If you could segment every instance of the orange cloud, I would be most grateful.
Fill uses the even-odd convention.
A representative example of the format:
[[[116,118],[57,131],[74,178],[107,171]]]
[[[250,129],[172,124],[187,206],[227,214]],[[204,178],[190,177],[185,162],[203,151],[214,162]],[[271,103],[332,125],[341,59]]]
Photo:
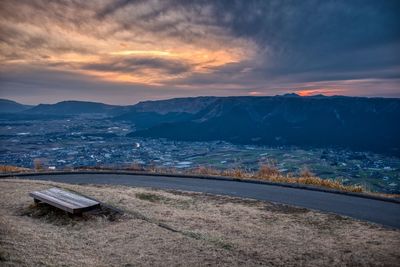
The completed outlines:
[[[72,4],[67,7],[55,3],[48,8],[59,9],[74,15],[70,18],[53,15],[53,12],[40,10],[34,5],[18,9],[12,5],[5,5],[3,14],[18,13],[18,18],[0,19],[0,27],[11,33],[4,36],[10,39],[0,43],[0,65],[16,65],[36,66],[65,71],[70,71],[117,83],[139,83],[147,85],[162,85],[171,80],[182,79],[197,73],[210,73],[225,65],[244,61],[252,58],[256,46],[253,42],[233,36],[228,32],[217,26],[204,25],[187,20],[181,21],[181,13],[171,10],[168,16],[144,23],[140,20],[130,21],[140,8],[144,8],[144,14],[151,12],[147,5],[127,5],[124,10],[130,15],[125,18],[123,13],[98,20],[95,15],[105,7],[88,1],[87,8],[81,8]],[[120,68],[108,68],[87,70],[83,66],[92,65],[104,65],[110,62],[123,61],[128,58],[143,58],[175,62],[179,62],[190,67],[186,72],[174,73],[168,70],[147,68],[129,72]],[[150,30],[172,22],[190,30],[189,34],[194,34],[189,38],[180,38],[167,32],[175,27],[167,28],[162,32]],[[164,63],[164,67],[171,66]],[[207,32],[207,38],[203,37]]]

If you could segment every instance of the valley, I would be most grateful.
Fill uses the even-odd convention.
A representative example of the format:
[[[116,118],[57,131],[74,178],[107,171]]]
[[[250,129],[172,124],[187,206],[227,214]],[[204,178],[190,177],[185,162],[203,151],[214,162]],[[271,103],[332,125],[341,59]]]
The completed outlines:
[[[151,166],[162,168],[174,169],[177,173],[193,168],[204,166],[221,170],[240,168],[252,171],[258,169],[261,164],[266,163],[275,165],[278,170],[285,174],[297,174],[305,167],[321,178],[341,179],[346,184],[361,185],[372,191],[390,193],[400,193],[400,161],[398,157],[363,151],[353,151],[348,149],[287,146],[273,146],[236,144],[224,141],[177,141],[161,138],[132,137],[128,135],[136,130],[132,124],[97,115],[82,115],[70,117],[63,117],[40,120],[25,119],[17,120],[10,120],[5,116],[1,117],[0,124],[0,164],[34,168],[34,161],[39,161],[45,169],[56,170],[98,166],[110,168],[126,168],[134,165]]]

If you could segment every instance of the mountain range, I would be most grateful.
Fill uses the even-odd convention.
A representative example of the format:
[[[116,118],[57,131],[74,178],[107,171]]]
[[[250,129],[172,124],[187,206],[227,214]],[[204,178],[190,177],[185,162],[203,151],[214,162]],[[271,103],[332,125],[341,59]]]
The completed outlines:
[[[31,114],[51,114],[63,116],[70,115],[93,114],[97,114],[116,115],[121,113],[128,109],[127,107],[111,105],[100,103],[80,101],[64,101],[54,104],[40,104],[24,111],[24,113]]]
[[[15,113],[24,111],[29,109],[33,107],[34,106],[24,105],[11,100],[4,99],[0,99],[0,114],[3,113]]]
[[[29,107],[16,103],[12,105],[6,100],[0,100],[1,119],[5,111],[18,115],[24,114],[44,116],[48,115],[73,116],[84,114],[99,114],[110,117],[112,120],[128,122],[135,126],[135,131],[128,136],[159,138],[167,138],[175,140],[196,141],[222,140],[235,143],[280,146],[287,145],[325,147],[338,147],[362,150],[367,150],[400,155],[400,99],[390,98],[370,98],[335,96],[330,97],[324,96],[301,97],[294,94],[279,96],[253,97],[210,97],[178,98],[166,100],[140,102],[136,105],[126,106],[115,106],[99,103],[75,101],[66,101],[51,105],[40,105]]]

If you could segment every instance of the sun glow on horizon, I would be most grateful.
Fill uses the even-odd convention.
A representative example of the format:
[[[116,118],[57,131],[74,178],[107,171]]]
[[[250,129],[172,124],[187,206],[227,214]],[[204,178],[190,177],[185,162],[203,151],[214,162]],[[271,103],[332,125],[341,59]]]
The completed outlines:
[[[303,97],[316,95],[320,94],[328,96],[331,96],[342,93],[346,90],[340,89],[333,89],[325,88],[321,88],[319,89],[307,89],[295,91],[295,93]]]

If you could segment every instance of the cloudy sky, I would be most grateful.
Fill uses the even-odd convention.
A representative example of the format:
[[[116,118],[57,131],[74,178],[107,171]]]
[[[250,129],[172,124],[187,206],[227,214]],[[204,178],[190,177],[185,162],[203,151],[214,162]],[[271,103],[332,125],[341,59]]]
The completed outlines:
[[[314,94],[400,97],[400,0],[345,0],[341,1],[317,0],[239,0],[192,1],[182,0],[76,0],[62,1],[26,0],[1,0],[0,5],[0,98],[7,98],[30,104],[55,102],[70,99],[97,101],[116,104],[132,104],[142,100],[204,95],[273,95],[294,92],[304,95]]]

